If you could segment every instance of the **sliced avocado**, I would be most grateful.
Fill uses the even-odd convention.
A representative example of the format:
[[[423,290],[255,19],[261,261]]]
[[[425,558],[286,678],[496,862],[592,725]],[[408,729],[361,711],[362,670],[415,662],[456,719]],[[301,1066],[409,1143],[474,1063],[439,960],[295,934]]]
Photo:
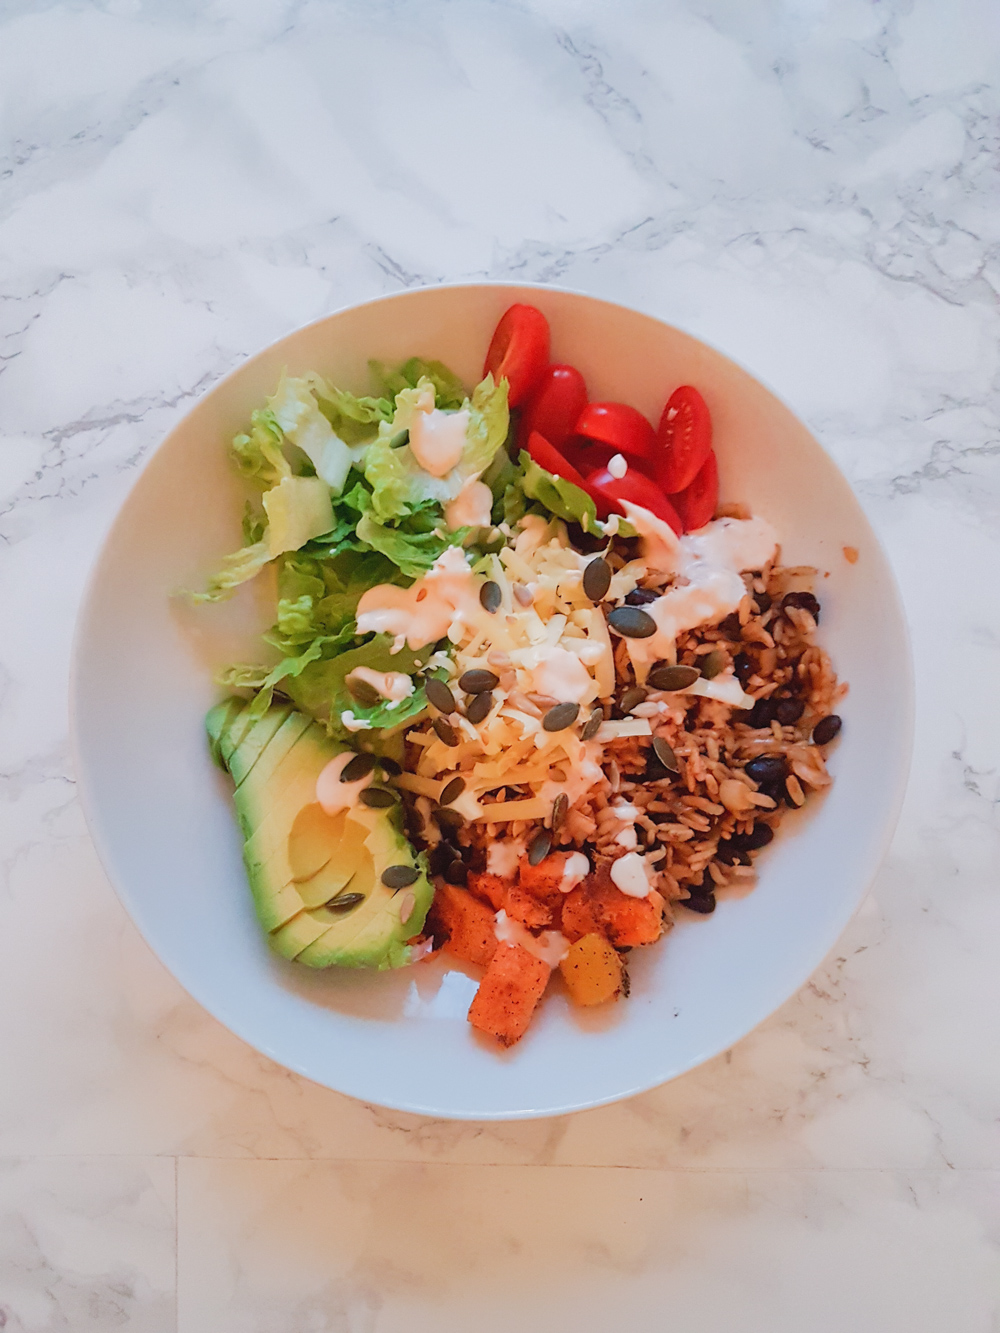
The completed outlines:
[[[329,738],[321,726],[284,705],[273,705],[257,722],[246,723],[246,707],[235,710],[218,705],[208,722],[211,743],[239,782],[234,800],[245,838],[244,855],[257,914],[275,951],[316,968],[336,965],[384,969],[409,963],[411,951],[405,941],[420,932],[434,892],[422,857],[417,857],[405,835],[401,805],[375,809],[362,804],[328,817],[315,800],[318,774],[345,746]],[[410,866],[417,872],[414,882],[395,891],[382,883],[382,873],[391,866]],[[345,908],[335,906],[338,895],[345,898]],[[347,894],[361,894],[361,901],[351,902]]]
[[[245,700],[234,696],[230,696],[210,710],[205,719],[206,730],[208,734],[212,756],[216,763],[221,767],[226,767],[221,757],[220,746],[221,737],[228,731],[232,723],[245,707]]]

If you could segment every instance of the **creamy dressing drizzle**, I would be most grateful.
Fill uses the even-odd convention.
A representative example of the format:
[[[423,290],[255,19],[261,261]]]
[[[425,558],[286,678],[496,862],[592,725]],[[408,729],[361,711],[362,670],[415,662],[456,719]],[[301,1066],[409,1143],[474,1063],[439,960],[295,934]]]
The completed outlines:
[[[478,480],[473,480],[466,485],[453,500],[445,506],[445,518],[448,529],[452,531],[465,526],[487,526],[490,522],[493,500],[492,492],[486,484]]]
[[[448,412],[433,407],[427,411],[421,402],[412,417],[409,429],[409,447],[419,465],[432,476],[439,478],[444,476],[454,468],[460,460],[465,446],[469,415],[467,410]]]
[[[509,919],[502,908],[496,915],[495,936],[500,943],[518,945],[552,968],[558,965],[569,951],[569,942],[559,931],[544,931],[538,936],[534,936],[520,923]]]
[[[559,887],[562,893],[568,893],[589,875],[591,868],[588,857],[580,851],[574,851],[568,855],[564,864]]]
[[[415,688],[411,677],[401,672],[380,672],[361,666],[353,669],[346,678],[346,681],[359,680],[368,684],[378,692],[383,699],[398,704],[413,694]]]
[[[643,898],[648,896],[651,890],[646,864],[642,856],[633,850],[613,862],[610,869],[610,875],[612,880],[622,893],[632,897]]]
[[[483,614],[478,597],[478,584],[470,569],[464,552],[458,547],[449,547],[442,554],[428,573],[407,589],[386,585],[379,585],[366,591],[358,602],[357,625],[359,634],[373,632],[404,636],[411,649],[417,649],[445,637],[453,626],[458,630],[461,623],[475,624]]]
[[[358,804],[360,793],[370,783],[370,773],[354,782],[341,782],[341,774],[348,763],[356,757],[354,751],[348,750],[333,758],[321,771],[316,781],[316,799],[327,815],[335,815],[343,810],[355,808]]]

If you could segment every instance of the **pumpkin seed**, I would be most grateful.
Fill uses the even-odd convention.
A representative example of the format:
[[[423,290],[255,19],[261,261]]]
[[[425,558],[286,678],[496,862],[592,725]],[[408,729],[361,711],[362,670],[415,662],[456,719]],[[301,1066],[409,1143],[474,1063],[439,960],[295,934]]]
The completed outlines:
[[[451,808],[439,807],[434,810],[434,818],[442,830],[456,831],[462,827],[466,822],[463,816],[457,811]]]
[[[581,734],[581,739],[585,741],[593,739],[605,719],[603,712],[600,708],[595,708],[583,728]]]
[[[611,569],[607,562],[600,556],[589,562],[585,568],[583,575],[583,589],[587,597],[594,603],[600,603],[605,597],[610,587],[611,579]]]
[[[630,713],[637,705],[645,701],[647,694],[647,690],[641,686],[633,686],[625,691],[621,698],[619,706],[622,712],[626,714]]]
[[[390,449],[398,449],[409,443],[409,429],[405,429],[394,435],[390,441]]]
[[[460,776],[456,776],[446,784],[439,797],[439,803],[442,805],[448,805],[460,796],[465,789],[466,785],[465,779]]]
[[[648,680],[653,689],[666,692],[675,692],[686,688],[702,675],[697,667],[680,665],[660,667],[650,673]]]
[[[330,900],[325,905],[327,909],[336,913],[346,912],[364,901],[366,895],[356,892],[343,892]]]
[[[536,866],[548,855],[552,845],[552,837],[548,830],[540,829],[532,839],[528,851],[528,861],[531,866]]]
[[[447,746],[454,747],[459,744],[459,738],[453,726],[442,715],[433,720],[432,726],[439,739]]]
[[[451,690],[445,683],[436,677],[428,677],[425,681],[425,691],[428,701],[442,713],[450,713],[456,711],[456,703]]]
[[[638,607],[624,605],[613,610],[608,617],[608,625],[622,636],[628,638],[648,638],[656,633],[657,625],[650,615]]]
[[[383,756],[378,758],[378,763],[385,775],[391,777],[396,777],[402,774],[402,766],[395,760],[387,756]]]
[[[458,683],[460,688],[467,693],[475,695],[494,689],[499,683],[499,677],[491,671],[483,669],[472,669],[464,673],[459,679]]]
[[[476,694],[467,707],[466,716],[471,723],[477,724],[483,721],[493,707],[494,697],[491,691],[487,691]]]
[[[656,757],[664,768],[674,773],[679,773],[679,765],[674,750],[663,737],[656,737],[653,742],[653,749]]]
[[[557,832],[563,821],[568,811],[569,805],[569,800],[568,796],[565,792],[561,792],[554,800],[551,821],[551,826],[553,834]]]
[[[542,720],[543,728],[549,732],[556,732],[566,729],[574,724],[579,714],[579,704],[567,702],[557,704],[546,712]]]
[[[515,583],[512,590],[514,598],[520,605],[526,607],[532,605],[534,599],[531,590],[526,585],[519,583]]]
[[[719,675],[726,665],[726,654],[718,649],[714,649],[699,660],[703,678],[709,680],[713,679]]]
[[[356,782],[368,776],[376,766],[376,759],[374,755],[364,752],[355,755],[345,766],[340,775],[340,781],[346,783]]]
[[[346,681],[347,688],[353,699],[362,707],[375,707],[381,700],[381,695],[369,682],[362,679],[352,679],[348,677]]]
[[[479,598],[482,606],[489,614],[495,614],[502,602],[502,593],[498,584],[491,580],[484,583],[480,589]]]
[[[415,866],[399,864],[388,867],[382,874],[381,881],[384,886],[391,889],[395,892],[412,884],[419,878],[420,872]]]
[[[369,787],[359,793],[359,800],[369,808],[386,809],[396,804],[396,797],[394,793],[383,788]]]

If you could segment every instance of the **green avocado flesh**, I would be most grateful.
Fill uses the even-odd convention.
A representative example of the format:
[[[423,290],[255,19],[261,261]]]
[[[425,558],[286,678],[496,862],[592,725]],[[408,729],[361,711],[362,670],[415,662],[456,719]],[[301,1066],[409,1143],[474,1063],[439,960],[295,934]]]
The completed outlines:
[[[236,784],[234,803],[244,838],[244,859],[257,916],[276,953],[315,968],[338,966],[386,969],[409,964],[412,950],[406,941],[420,933],[434,892],[422,857],[418,858],[406,837],[399,803],[385,810],[360,804],[331,816],[316,802],[316,784],[321,771],[346,747],[328,737],[323,727],[286,704],[274,704],[256,721],[244,700],[226,699],[209,712],[206,722],[212,756],[230,772]],[[380,882],[383,870],[396,865],[414,866],[420,873],[412,885],[395,893]],[[340,894],[362,894],[362,900],[344,910],[328,906]],[[399,911],[409,908],[404,922]],[[373,775],[372,786],[383,785]]]

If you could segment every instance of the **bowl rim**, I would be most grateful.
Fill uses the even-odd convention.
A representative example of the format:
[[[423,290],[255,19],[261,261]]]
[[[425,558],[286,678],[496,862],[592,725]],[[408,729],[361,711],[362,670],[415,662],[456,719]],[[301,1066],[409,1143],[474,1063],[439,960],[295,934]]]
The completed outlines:
[[[715,345],[656,314],[574,288],[547,283],[486,279],[422,284],[348,303],[294,328],[245,357],[201,393],[173,423],[140,464],[93,556],[78,605],[72,639],[68,683],[70,761],[87,830],[109,883],[147,947],[191,999],[251,1049],[320,1087],[387,1109],[434,1119],[476,1123],[545,1119],[614,1104],[664,1085],[698,1068],[750,1034],[796,994],[821,965],[867,897],[892,842],[908,788],[914,744],[915,714],[915,684],[911,630],[896,574],[882,538],[861,505],[854,487],[811,428],[765,380]],[[892,769],[892,797],[856,894],[813,950],[783,1001],[750,1024],[737,1019],[685,1068],[665,1075],[658,1072],[622,1090],[557,1106],[491,1111],[444,1110],[402,1097],[379,1100],[333,1087],[291,1059],[280,1059],[243,1028],[237,1016],[223,1013],[200,994],[197,981],[163,959],[151,939],[143,909],[113,870],[114,858],[91,788],[80,737],[81,689],[81,658],[105,564],[120,529],[125,526],[127,510],[148,469],[179,431],[213,394],[220,392],[255,360],[306,332],[356,310],[439,290],[479,292],[485,288],[520,293],[531,291],[569,296],[647,319],[675,330],[736,367],[773,397],[806,431],[847,486],[858,505],[872,541],[883,560],[899,625],[902,674],[895,680],[901,727],[900,741]]]

